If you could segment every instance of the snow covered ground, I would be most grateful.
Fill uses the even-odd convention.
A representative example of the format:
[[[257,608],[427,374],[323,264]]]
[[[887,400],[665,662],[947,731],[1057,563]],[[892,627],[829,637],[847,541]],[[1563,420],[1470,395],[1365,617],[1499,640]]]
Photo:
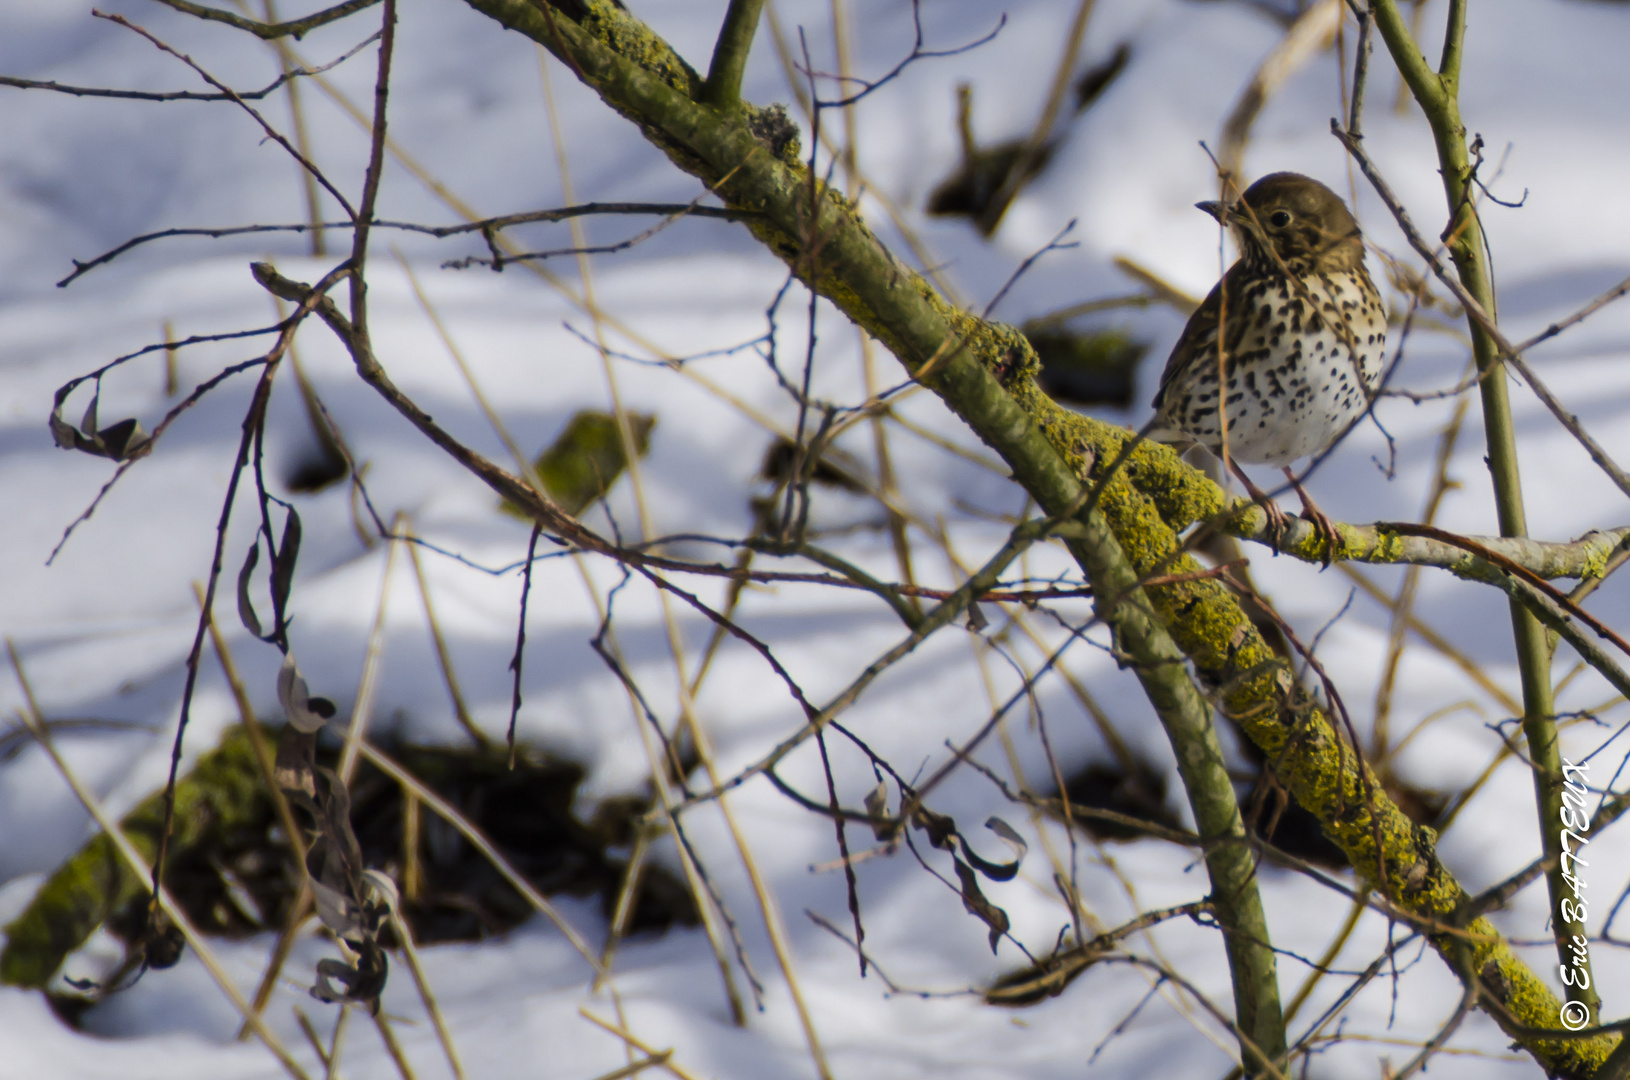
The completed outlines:
[[[116,812],[162,784],[214,529],[253,375],[208,395],[123,479],[48,568],[45,558],[113,471],[109,461],[57,450],[44,423],[57,385],[160,339],[267,325],[276,312],[247,269],[261,258],[308,282],[332,267],[299,237],[180,238],[144,246],[58,290],[72,263],[163,228],[305,220],[296,166],[232,106],[107,100],[0,87],[0,630],[15,642],[46,717],[125,722],[127,730],[67,730],[56,739],[76,773]],[[998,310],[1009,322],[1137,288],[1112,262],[1123,255],[1196,295],[1218,276],[1217,229],[1191,205],[1216,193],[1204,151],[1282,27],[1247,3],[1101,0],[1086,33],[1083,65],[1129,41],[1131,61],[986,243],[965,222],[924,217],[925,196],[958,163],[954,86],[973,83],[973,128],[985,144],[1024,135],[1038,112],[1074,6],[1056,0],[937,0],[923,7],[931,47],[953,46],[1008,23],[981,49],[915,64],[858,110],[855,145],[868,185],[903,207],[934,265],[976,309],[1072,218],[1080,246],[1040,259]],[[510,461],[408,279],[409,266],[488,399],[527,454],[547,446],[577,410],[622,405],[658,417],[638,494],[626,479],[589,522],[635,534],[745,535],[762,453],[797,413],[754,350],[692,361],[683,372],[602,357],[581,338],[594,324],[561,290],[525,271],[441,270],[480,243],[379,233],[370,272],[374,345],[400,387],[477,450]],[[814,1029],[837,1078],[1223,1076],[1235,1051],[1228,1033],[1168,983],[1118,1032],[1155,977],[1127,965],[1096,968],[1048,1003],[1012,1012],[968,996],[894,996],[804,910],[848,927],[843,883],[829,826],[757,780],[729,800],[775,905]],[[1619,5],[1550,0],[1473,6],[1462,94],[1468,129],[1485,137],[1493,192],[1524,206],[1485,212],[1507,333],[1525,338],[1630,273],[1630,202],[1620,197],[1630,154],[1630,15]],[[403,2],[390,121],[397,145],[423,172],[389,161],[380,216],[436,224],[459,220],[439,190],[488,215],[590,200],[690,201],[699,189],[551,59],[547,107],[537,48],[459,2]],[[523,559],[529,529],[359,382],[332,338],[313,322],[298,339],[302,365],[361,462],[375,504],[468,562],[426,555],[436,610],[477,722],[497,736],[507,721],[520,575],[483,572]],[[815,1066],[743,864],[716,809],[686,819],[766,985],[763,1009],[733,1028],[705,935],[685,930],[619,948],[612,984],[627,1029],[697,1077],[813,1076]],[[359,541],[345,484],[295,500],[306,526],[290,638],[310,684],[349,711],[383,587],[388,601],[374,730],[459,742],[410,567]],[[592,1077],[628,1063],[622,1043],[578,1015],[619,1009],[554,927],[540,917],[502,940],[425,950],[427,971],[469,1077]],[[272,1077],[284,1072],[261,1046],[232,1041],[239,1017],[192,953],[89,1012],[82,1033],[61,1024],[38,993],[0,989],[0,1077]],[[592,287],[617,352],[682,356],[756,339],[785,270],[737,225],[693,218],[593,267]],[[530,610],[520,737],[586,764],[585,800],[639,790],[650,774],[626,693],[588,645],[618,570],[602,560],[539,563]],[[933,768],[1019,686],[1011,666],[956,628],[936,636],[867,691],[847,721],[902,772]],[[964,992],[1018,966],[1011,943],[994,957],[959,896],[902,853],[858,867],[869,954],[905,988]],[[81,5],[8,0],[0,74],[88,86],[201,90],[186,67]],[[739,614],[816,701],[836,693],[904,631],[868,594],[781,585],[748,591]],[[1436,717],[1396,763],[1410,783],[1452,790],[1472,781],[1498,751],[1502,705],[1418,641],[1404,655],[1391,712],[1394,739]],[[1408,246],[1327,130],[1342,104],[1339,61],[1327,51],[1290,78],[1262,112],[1244,163],[1250,176],[1288,168],[1321,178],[1352,199],[1371,242],[1403,258]],[[1331,515],[1353,521],[1418,518],[1451,402],[1388,400],[1379,415],[1397,442],[1397,478],[1383,476],[1384,437],[1362,428],[1312,481]],[[1437,956],[1410,951],[1345,1009],[1341,1041],[1315,1059],[1314,1075],[1364,1078],[1403,1060],[1455,1010],[1460,990]],[[1001,476],[898,426],[888,439],[905,509],[931,529],[940,521],[964,569],[996,549],[1025,498]],[[93,827],[45,754],[28,745],[0,763],[0,918],[9,919]],[[1624,524],[1618,492],[1530,394],[1514,387],[1530,524],[1546,540]],[[1630,307],[1611,307],[1533,354],[1535,366],[1618,460],[1630,462]],[[695,700],[722,775],[749,764],[802,724],[802,714],[756,653],[727,642]],[[1046,952],[1065,921],[1045,852],[1069,853],[1065,836],[965,769],[932,802],[966,827],[999,813],[1031,840],[1020,877],[984,888],[1033,952]],[[1104,926],[1205,895],[1205,875],[1189,850],[1151,841],[1080,849],[1082,899]],[[1514,872],[1539,853],[1528,773],[1508,759],[1438,845],[1447,865],[1474,891]],[[1394,105],[1398,79],[1379,44],[1371,65],[1366,145],[1424,230],[1441,228],[1443,198],[1425,120]],[[1519,692],[1502,597],[1428,572],[1417,610],[1511,695]],[[1287,1000],[1345,919],[1349,902],[1301,876],[1266,868],[1262,885]],[[248,36],[134,0],[108,4],[241,89],[276,76],[276,54]],[[675,664],[662,596],[638,582],[617,593],[615,629],[630,670],[666,724],[677,717]],[[1359,593],[1319,651],[1366,731],[1386,650],[1388,611]],[[1078,643],[1066,662],[1134,748],[1165,769],[1172,757],[1137,686],[1100,648]],[[1349,602],[1347,577],[1251,550],[1257,583],[1308,638]],[[1134,939],[1231,1011],[1220,937],[1179,919]],[[367,141],[334,96],[303,84],[313,159],[354,195]],[[855,72],[880,74],[911,49],[911,10],[905,0],[848,0]],[[266,1017],[308,1073],[322,1073],[293,1016],[298,1004],[327,1036],[337,1010],[306,997],[324,942],[303,938]],[[1474,402],[1439,524],[1468,534],[1496,531]],[[1435,1076],[1538,1076],[1488,1020],[1473,1015],[1432,1065]],[[856,332],[822,303],[814,393],[850,405],[867,396]],[[703,70],[724,5],[720,0],[632,0],[630,6]],[[158,353],[108,376],[100,416],[156,422],[172,404]],[[1066,771],[1108,753],[1066,685],[1051,677],[1037,689],[1055,751]],[[412,982],[398,966],[383,1000],[416,1077],[449,1069]],[[1454,384],[1467,350],[1451,333],[1415,333],[1394,384],[1424,391]],[[1390,928],[1368,914],[1291,1028],[1297,1036],[1382,949]],[[274,715],[277,653],[236,628],[229,570],[219,614],[261,715]],[[267,463],[274,480],[312,448],[300,395],[283,377],[272,401]],[[1049,787],[1033,714],[1019,709],[979,759]],[[1145,402],[1183,318],[1160,307],[1093,316],[1153,342],[1139,379]],[[1538,971],[1555,974],[1540,885],[1495,918]],[[206,660],[186,745],[206,750],[238,711],[212,660]],[[1615,831],[1590,848],[1594,933],[1630,873],[1630,849]],[[399,1075],[372,1026],[353,1020],[339,1070],[351,1079]],[[806,31],[817,68],[836,69],[828,3],[781,0],[778,19]],[[832,549],[888,580],[899,575],[886,531],[867,527],[830,538]],[[377,26],[371,13],[313,32],[295,46],[306,63],[327,63]],[[743,96],[762,104],[792,98],[766,33],[752,55]],[[264,347],[237,341],[179,353],[183,389]],[[899,410],[917,426],[989,457],[934,398],[918,393]],[[238,987],[251,993],[273,935],[216,946]],[[1592,949],[1608,1018],[1625,1014],[1626,958],[1604,943]],[[913,530],[919,581],[953,587],[962,575],[923,529]],[[875,781],[858,752],[833,742],[840,795],[856,806]],[[780,315],[781,356],[801,363],[808,297],[794,289]],[[325,76],[351,102],[371,100],[372,48]],[[877,504],[823,491],[818,524],[876,523]],[[687,679],[712,630],[705,618],[671,606]],[[1600,709],[1613,693],[1589,672],[1563,688],[1559,709]],[[646,228],[647,219],[585,218],[588,241],[611,244]],[[820,756],[806,746],[783,772],[803,792],[822,792]],[[566,916],[596,946],[608,932],[595,904],[563,900]],[[1565,732],[1565,752],[1578,759],[1612,730],[1583,721]],[[226,549],[233,568],[250,541],[251,503],[242,495]],[[903,258],[906,247],[877,198],[865,199],[867,218]],[[1071,569],[1058,552],[1033,550],[1023,570],[1038,577]],[[1610,581],[1591,607],[1616,624],[1626,588]],[[872,469],[872,434],[859,425],[839,445]],[[1425,5],[1423,48],[1434,55],[1444,3]],[[519,234],[542,248],[572,242],[558,224]],[[13,679],[0,679],[0,715],[14,716],[23,698]],[[583,287],[573,260],[546,263],[574,294]],[[1033,670],[1044,654],[1017,632],[1010,650]],[[879,385],[900,381],[899,366],[879,352]],[[689,543],[681,553],[727,560],[724,550]],[[286,126],[287,98],[275,96],[265,114]],[[95,948],[69,974],[96,975]],[[716,604],[718,582],[685,582]]]

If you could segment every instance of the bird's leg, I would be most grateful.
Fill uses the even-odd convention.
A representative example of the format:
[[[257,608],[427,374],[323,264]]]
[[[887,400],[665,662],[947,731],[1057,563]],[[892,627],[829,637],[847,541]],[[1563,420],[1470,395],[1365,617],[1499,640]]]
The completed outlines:
[[[1250,498],[1263,508],[1267,519],[1267,534],[1273,551],[1277,554],[1281,551],[1281,543],[1288,527],[1288,518],[1282,509],[1278,507],[1271,497],[1256,486],[1231,456],[1228,460],[1229,468],[1241,482]]]
[[[1328,569],[1341,546],[1341,539],[1334,523],[1314,502],[1289,467],[1285,467],[1283,471],[1303,505],[1302,517],[1311,523],[1317,535],[1321,537],[1325,543],[1322,559],[1323,565]]]

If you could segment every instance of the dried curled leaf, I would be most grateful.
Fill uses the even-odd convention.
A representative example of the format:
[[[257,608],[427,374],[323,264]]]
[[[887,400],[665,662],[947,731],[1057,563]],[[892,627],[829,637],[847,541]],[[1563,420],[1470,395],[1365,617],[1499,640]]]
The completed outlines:
[[[135,459],[146,454],[151,448],[151,438],[136,418],[127,418],[101,429],[96,428],[97,397],[93,397],[80,428],[75,428],[61,416],[62,407],[67,395],[63,390],[59,390],[56,402],[49,419],[49,426],[56,444],[63,449],[75,450],[121,462]],[[64,390],[71,391],[72,384]]]
[[[376,1014],[388,972],[388,963],[378,939],[397,902],[395,885],[379,886],[380,873],[363,871],[361,851],[350,823],[349,795],[341,779],[329,769],[318,769],[315,774],[316,799],[303,802],[317,820],[317,836],[307,855],[306,863],[320,920],[340,939],[347,962],[327,958],[318,964],[318,984],[311,989],[312,996],[327,1002],[364,1001]],[[296,739],[314,739],[297,733]]]
[[[253,572],[258,564],[259,558],[259,540],[258,536],[249,549],[237,581],[237,605],[241,623],[254,637],[261,638],[263,634],[262,625],[254,609],[249,592]]]
[[[919,805],[912,815],[913,824],[927,834],[931,845],[941,850],[954,851],[954,841],[958,834],[954,819]]]
[[[952,853],[966,910],[986,923],[990,933],[990,943],[994,954],[1001,937],[1009,929],[1010,923],[1005,911],[991,903],[978,887],[978,875],[982,874],[992,881],[1005,882],[1015,877],[1028,847],[1022,837],[1002,819],[994,817],[987,820],[986,827],[995,832],[1014,854],[1012,863],[993,863],[978,856],[958,830],[953,818],[919,806],[912,814],[912,823],[926,833],[932,846]]]
[[[302,535],[302,529],[299,515],[292,507],[288,507],[281,541],[274,557],[271,572],[271,591],[275,617],[279,631],[287,625],[285,614]]]
[[[1000,818],[992,816],[985,824],[986,828],[995,833],[1009,849],[1013,856],[1012,862],[1007,864],[995,864],[979,858],[968,847],[966,839],[961,837],[963,855],[991,880],[1006,881],[1014,877],[1028,849],[1028,844],[1019,833]]]
[[[376,943],[366,942],[363,950],[355,954],[355,963],[349,963],[331,958],[320,960],[317,965],[317,984],[310,989],[311,996],[326,1003],[359,1002],[367,1004],[376,1016],[379,1009],[379,1000],[387,983],[388,963],[382,949]]]
[[[932,846],[955,854],[959,845],[962,858],[992,881],[1009,881],[1015,876],[1028,847],[1023,838],[1002,819],[994,817],[987,820],[986,827],[997,834],[1015,855],[1011,863],[994,863],[977,855],[957,828],[954,818],[918,806],[912,814],[913,824],[926,833]]]
[[[325,722],[334,715],[336,710],[334,704],[326,698],[310,696],[306,681],[299,671],[296,661],[291,653],[285,656],[277,678],[277,692],[279,701],[291,725],[303,734],[313,734],[322,728]]]
[[[989,929],[989,942],[994,955],[997,951],[1000,939],[1009,929],[1010,921],[1004,910],[991,903],[983,894],[979,887],[977,873],[960,859],[953,857],[957,875],[961,885],[961,892],[965,908],[970,913],[981,919]]]
[[[1014,861],[1003,863],[981,858],[968,844],[968,838],[958,832],[957,840],[962,846],[962,855],[991,881],[1012,881],[1019,871],[1019,864],[1029,846],[999,818],[990,818],[1007,830],[1006,835],[987,821],[986,828],[993,829],[1014,853]]]
[[[350,795],[343,780],[331,770],[316,767],[316,739],[323,720],[335,713],[331,701],[311,696],[292,654],[286,656],[277,680],[278,697],[290,721],[281,734],[275,768],[275,779],[289,801],[311,815],[313,837],[304,863],[320,919],[340,940],[345,960],[323,959],[317,966],[318,981],[310,993],[321,1001],[361,1001],[377,1012],[389,967],[378,937],[397,905],[396,887],[381,872],[364,870],[361,850],[350,821]]]
[[[273,550],[269,585],[273,608],[274,624],[270,633],[263,632],[262,624],[253,606],[250,595],[253,573],[258,565],[263,537],[258,533],[241,569],[237,584],[237,602],[241,622],[256,638],[281,646],[286,646],[286,633],[289,623],[286,612],[303,529],[298,514],[291,506],[286,509],[285,524],[281,543]]]
[[[77,429],[61,415],[67,399],[80,384],[87,380],[83,377],[71,381],[57,389],[48,422],[55,444],[64,449],[76,450],[122,462],[145,455],[151,448],[151,438],[135,418],[127,418],[104,428],[98,428],[100,381],[98,377],[95,390]]]

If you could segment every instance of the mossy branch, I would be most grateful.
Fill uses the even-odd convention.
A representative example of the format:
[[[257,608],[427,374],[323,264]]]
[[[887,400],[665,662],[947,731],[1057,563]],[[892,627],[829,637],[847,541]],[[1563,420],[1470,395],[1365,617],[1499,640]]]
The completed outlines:
[[[729,116],[697,104],[698,77],[662,40],[631,16],[603,0],[579,0],[577,19],[558,7],[551,18],[525,0],[466,0],[475,8],[560,55],[600,96],[683,169],[708,183],[732,206],[758,212],[747,227],[815,289],[886,346],[1001,456],[1022,486],[1051,514],[1070,506],[1083,481],[1116,457],[1133,433],[1062,409],[1035,386],[1036,357],[1025,338],[1010,327],[985,322],[949,305],[921,276],[897,262],[840,194],[812,180],[792,154],[779,155],[750,130],[751,107]],[[1611,1052],[1612,1040],[1546,1040],[1522,1029],[1554,1026],[1559,1002],[1484,919],[1456,930],[1455,915],[1469,898],[1433,851],[1433,833],[1412,823],[1382,792],[1315,702],[1305,697],[1224,584],[1211,580],[1193,580],[1146,590],[1151,629],[1137,662],[1139,673],[1180,667],[1172,656],[1161,656],[1156,625],[1222,692],[1223,706],[1269,756],[1293,797],[1315,814],[1363,877],[1405,910],[1444,926],[1433,942],[1446,955],[1465,941],[1484,1007],[1551,1071],[1586,1075]],[[1111,535],[1071,542],[1089,572],[1108,573],[1119,555],[1135,578],[1199,569],[1180,549],[1173,521],[1195,521],[1194,505],[1177,486],[1147,490],[1149,477],[1187,473],[1168,448],[1139,446],[1106,487],[1098,507]],[[805,237],[819,238],[819,259],[806,258]],[[1121,605],[1135,611],[1135,593]]]

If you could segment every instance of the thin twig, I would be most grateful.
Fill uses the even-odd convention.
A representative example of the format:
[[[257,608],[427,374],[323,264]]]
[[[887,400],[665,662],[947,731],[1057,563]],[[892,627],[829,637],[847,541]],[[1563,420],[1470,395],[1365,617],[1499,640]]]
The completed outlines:
[[[588,215],[662,215],[666,217],[682,216],[737,221],[751,220],[757,215],[751,211],[689,204],[643,203],[589,203],[574,206],[504,215],[456,225],[434,226],[411,222],[377,219],[370,222],[373,228],[388,229],[444,238],[472,233],[488,236],[504,229],[530,223],[557,222]],[[87,261],[73,260],[74,272],[56,283],[63,288],[92,269],[110,262],[132,249],[158,240],[193,236],[219,238],[243,235],[284,232],[302,234],[317,231],[354,229],[357,222],[346,221],[251,225],[228,227],[178,227],[141,234]],[[505,261],[516,261],[531,257],[516,253],[503,255]]]
[[[386,550],[375,613],[366,643],[362,667],[336,770],[341,780],[349,785],[355,771],[357,758],[366,739],[372,716],[381,671],[388,604],[397,555],[404,543],[394,538]],[[400,513],[393,525],[400,528],[405,518]]]
[[[480,749],[490,748],[490,741],[471,716],[455,673],[450,652],[443,634],[432,601],[428,581],[418,551],[419,547],[404,521],[400,525],[414,572],[439,665],[453,705],[455,719]]]
[[[912,8],[915,37],[911,51],[882,77],[872,80],[860,78],[823,75],[814,71],[806,55],[801,72],[811,79],[822,78],[860,85],[862,89],[849,96],[834,100],[823,100],[811,94],[816,110],[846,108],[854,105],[895,79],[910,65],[918,60],[951,57],[974,50],[993,40],[1006,25],[1007,15],[1002,12],[995,27],[986,34],[963,45],[943,50],[924,49],[924,34],[921,21],[920,0],[912,0]]]
[[[679,1080],[700,1080],[695,1075],[672,1060],[672,1050],[658,1051],[625,1029],[588,1012],[586,1008],[579,1008],[579,1015],[602,1029],[624,1041],[629,1046],[638,1050],[652,1059],[661,1059],[655,1063],[675,1076]]]
[[[422,965],[409,925],[399,912],[392,910],[391,923],[400,942],[404,958],[446,1056],[455,1080],[464,1080],[464,1071],[445,1018]]]
[[[311,30],[346,17],[371,6],[380,0],[349,0],[299,19],[276,23],[260,22],[188,0],[158,0],[169,7],[207,21],[220,22],[267,40],[290,36],[298,40]]]
[[[377,39],[377,32],[331,62],[314,68],[292,67],[281,74],[268,85],[260,90],[225,93],[203,93],[191,91],[143,91],[79,86],[0,75],[0,85],[23,89],[41,89],[73,96],[139,100],[163,102],[172,101],[204,101],[261,100],[297,78],[324,73],[340,65]]]
[[[1507,573],[1517,577],[1549,599],[1564,612],[1578,619],[1626,655],[1630,657],[1630,644],[1611,629],[1580,607],[1570,598],[1541,577],[1517,562],[1477,541],[1429,525],[1394,522],[1387,526],[1402,535],[1421,536],[1464,549]]]
[[[507,732],[507,739],[510,769],[514,770],[516,758],[515,730],[522,701],[522,666],[524,651],[527,607],[531,586],[536,545],[542,530],[541,524],[534,524],[529,540],[526,561],[524,565],[515,650],[508,668],[514,673],[511,708]]]
[[[1079,247],[1079,242],[1061,243],[1064,237],[1074,230],[1078,220],[1072,218],[1047,244],[1024,259],[989,302],[981,314],[981,318],[988,319],[993,311],[1012,288],[1035,263],[1049,252]]]

